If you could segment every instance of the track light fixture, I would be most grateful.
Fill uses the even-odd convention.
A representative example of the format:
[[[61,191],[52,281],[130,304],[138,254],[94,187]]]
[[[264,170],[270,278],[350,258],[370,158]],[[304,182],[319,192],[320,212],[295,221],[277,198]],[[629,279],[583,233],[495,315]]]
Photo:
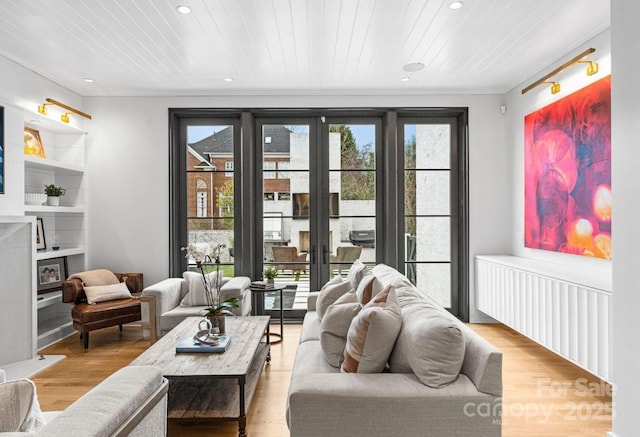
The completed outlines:
[[[551,93],[556,95],[560,90],[560,84],[556,81],[550,81],[549,79],[575,64],[587,64],[586,75],[591,76],[598,72],[598,63],[588,60],[583,60],[585,57],[590,55],[595,52],[596,48],[589,48],[543,77],[533,83],[522,90],[522,95],[534,88],[542,84],[551,84]]]
[[[46,105],[53,105],[58,106],[68,111],[61,115],[61,121],[65,123],[70,123],[69,115],[73,113],[74,114],[79,115],[88,119],[92,119],[92,116],[88,114],[70,106],[51,98],[46,98],[46,102],[41,105],[38,105],[38,113],[43,115],[47,115],[47,110]]]

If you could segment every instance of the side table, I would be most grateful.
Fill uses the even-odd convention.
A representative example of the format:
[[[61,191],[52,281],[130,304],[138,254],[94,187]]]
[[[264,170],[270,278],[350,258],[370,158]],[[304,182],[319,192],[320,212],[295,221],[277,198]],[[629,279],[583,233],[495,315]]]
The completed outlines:
[[[280,314],[279,318],[280,328],[280,333],[268,332],[267,336],[268,335],[278,337],[278,339],[270,340],[270,344],[274,344],[282,342],[283,338],[283,322],[284,318],[283,299],[283,290],[287,288],[287,284],[278,283],[274,283],[272,288],[268,288],[256,287],[250,284],[250,289],[252,292],[252,301],[255,302],[257,297],[257,293],[279,292],[280,298]]]

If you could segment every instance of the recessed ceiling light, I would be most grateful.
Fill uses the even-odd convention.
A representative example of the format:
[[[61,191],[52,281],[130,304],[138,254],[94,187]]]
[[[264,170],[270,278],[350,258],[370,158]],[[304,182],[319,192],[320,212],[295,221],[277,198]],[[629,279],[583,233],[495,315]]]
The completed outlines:
[[[89,83],[94,83],[94,79],[87,77],[88,78],[84,78],[84,82]]]
[[[406,72],[417,72],[423,70],[426,66],[422,63],[416,62],[414,63],[409,63],[403,66],[403,70]]]
[[[410,80],[410,77],[402,77],[400,80],[404,82],[406,82]]]
[[[454,1],[449,4],[449,8],[453,10],[455,10],[459,9],[463,6],[463,2],[461,1]]]
[[[176,7],[177,11],[183,14],[187,14],[191,13],[191,8],[185,5],[180,5]]]
[[[228,82],[233,82],[234,80],[234,79],[230,77],[227,77],[223,79],[225,80],[223,81]]]

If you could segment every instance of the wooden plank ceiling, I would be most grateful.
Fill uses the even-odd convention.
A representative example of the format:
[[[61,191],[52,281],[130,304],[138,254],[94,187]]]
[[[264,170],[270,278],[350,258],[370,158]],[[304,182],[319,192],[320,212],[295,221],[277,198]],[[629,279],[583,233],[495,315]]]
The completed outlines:
[[[465,0],[462,8],[452,11],[448,6],[451,0],[10,0],[2,0],[0,7],[0,54],[82,95],[99,96],[248,94],[371,93],[504,93],[610,26],[609,0]],[[424,71],[405,73],[402,65],[412,62],[424,63]],[[185,16],[175,9],[180,4],[188,5],[193,12]],[[83,81],[86,76],[95,80],[90,84]]]

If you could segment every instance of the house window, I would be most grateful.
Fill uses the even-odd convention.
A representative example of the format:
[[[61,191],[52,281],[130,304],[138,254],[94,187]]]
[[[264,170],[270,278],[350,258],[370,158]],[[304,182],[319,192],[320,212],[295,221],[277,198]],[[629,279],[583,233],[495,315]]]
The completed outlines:
[[[273,192],[264,192],[263,195],[263,200],[270,201],[276,200],[275,199],[275,193]]]
[[[225,164],[225,177],[233,177],[234,173],[233,174],[234,169],[234,165],[233,161],[226,161]]]
[[[276,177],[276,162],[274,161],[264,161],[263,164],[264,175],[264,179],[275,179]]]
[[[198,191],[200,192],[197,192],[197,217],[206,217],[207,215],[207,192],[202,191]]]
[[[289,166],[290,162],[288,161],[279,161],[278,164],[278,179],[289,179],[289,172],[287,171],[290,167]]]
[[[286,201],[291,200],[291,196],[290,192],[278,192],[277,199],[278,200],[282,201]]]

